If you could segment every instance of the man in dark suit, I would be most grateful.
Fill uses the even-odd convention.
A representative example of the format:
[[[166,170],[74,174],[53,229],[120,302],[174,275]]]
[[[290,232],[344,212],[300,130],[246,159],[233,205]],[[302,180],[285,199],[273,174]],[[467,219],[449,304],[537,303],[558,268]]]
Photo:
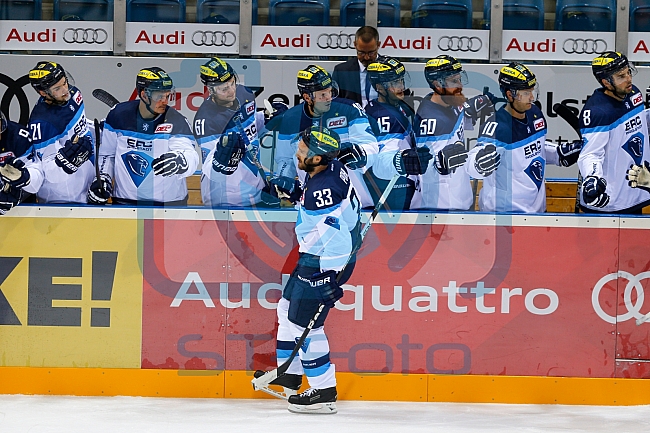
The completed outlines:
[[[358,103],[365,107],[369,101],[378,97],[375,89],[371,86],[366,74],[366,67],[377,59],[380,45],[379,34],[376,28],[369,26],[363,26],[356,31],[354,45],[358,56],[335,66],[333,74],[333,80],[339,85],[339,97],[349,99]]]

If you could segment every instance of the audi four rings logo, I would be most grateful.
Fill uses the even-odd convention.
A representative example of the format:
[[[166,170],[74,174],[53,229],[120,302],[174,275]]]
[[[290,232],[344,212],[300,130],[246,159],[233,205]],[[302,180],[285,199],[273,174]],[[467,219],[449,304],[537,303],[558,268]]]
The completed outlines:
[[[592,54],[601,53],[607,50],[607,44],[605,40],[601,39],[574,39],[570,38],[565,40],[562,47],[564,52],[568,54]]]
[[[89,44],[104,44],[108,39],[108,34],[106,30],[99,28],[68,28],[64,30],[63,39],[66,43]]]
[[[442,36],[438,42],[438,47],[441,51],[468,52],[478,52],[482,47],[482,41],[479,37],[459,36]]]
[[[636,275],[623,271],[617,273],[611,273],[601,278],[596,284],[592,293],[592,305],[597,315],[606,322],[613,324],[626,321],[632,319],[644,319],[645,315],[640,310],[644,302],[644,289],[640,280],[650,278],[650,272],[643,272]],[[624,292],[624,303],[627,311],[623,314],[613,316],[605,312],[600,304],[599,295],[603,287],[609,282],[621,278],[627,281]],[[636,293],[636,301],[632,302],[632,295],[633,289]],[[621,306],[619,306],[618,310],[622,310]]]
[[[355,34],[346,34],[338,33],[340,34],[333,33],[329,34],[323,33],[318,36],[317,42],[317,46],[322,49],[349,49],[354,48],[354,42]]]
[[[237,39],[235,33],[231,31],[195,31],[192,36],[192,43],[197,46],[222,46],[229,47],[234,45]]]

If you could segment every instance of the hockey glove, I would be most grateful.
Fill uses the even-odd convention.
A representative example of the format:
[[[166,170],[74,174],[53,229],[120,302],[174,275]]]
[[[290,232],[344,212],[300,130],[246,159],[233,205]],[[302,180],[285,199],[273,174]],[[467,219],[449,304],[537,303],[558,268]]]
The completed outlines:
[[[152,161],[152,167],[155,175],[161,175],[165,177],[173,175],[186,173],[189,167],[186,158],[182,153],[176,152],[168,152],[162,154]]]
[[[583,200],[587,205],[598,208],[604,207],[609,203],[610,199],[606,191],[607,181],[603,178],[591,175],[585,178],[582,184],[582,192]]]
[[[630,168],[627,172],[626,178],[629,182],[628,181],[628,185],[633,188],[640,188],[650,193],[650,163],[647,161],[643,161],[643,166],[633,165]]]
[[[55,163],[64,170],[68,174],[74,174],[80,166],[89,159],[92,152],[93,145],[91,139],[86,136],[74,136],[72,140],[67,140],[62,148],[59,149],[55,157]]]
[[[288,105],[282,102],[275,102],[271,103],[267,100],[264,101],[265,106],[264,115],[264,121],[266,125],[275,118],[281,117],[283,113],[289,109]]]
[[[499,166],[501,157],[497,151],[497,147],[491,144],[487,144],[481,149],[477,152],[475,162],[475,168],[479,174],[485,177],[493,173]]]
[[[365,150],[361,146],[357,145],[349,145],[351,146],[342,149],[339,154],[337,159],[342,163],[352,170],[359,169],[363,167],[367,164],[367,155]]]
[[[455,172],[456,168],[461,167],[466,161],[468,157],[468,152],[461,141],[458,141],[452,144],[449,144],[439,151],[435,160],[435,166],[438,172],[442,175],[446,175]]]
[[[583,140],[574,140],[574,141],[565,143],[558,146],[557,151],[559,155],[559,161],[562,166],[568,167],[576,163],[578,160],[581,149],[583,145]]]
[[[491,115],[494,111],[494,107],[489,97],[485,95],[479,95],[465,101],[463,104],[465,115],[466,116],[471,119],[474,124],[481,116],[483,114],[487,116]]]
[[[338,300],[342,298],[344,294],[343,290],[338,283],[336,279],[337,273],[333,270],[329,270],[324,272],[313,275],[310,280],[310,284],[313,289],[318,300],[327,307],[332,308]]]
[[[245,144],[241,136],[238,133],[230,132],[221,136],[217,144],[212,162],[213,170],[224,175],[231,175],[236,171],[239,164],[245,153]]]
[[[16,188],[12,188],[9,184],[4,183],[0,180],[0,216],[5,214],[14,207],[18,205],[20,202],[22,191]]]
[[[99,179],[96,178],[91,184],[89,190],[87,194],[87,202],[90,204],[101,205],[105,205],[108,201],[108,199],[112,196],[113,190],[111,177],[106,174],[102,173]]]
[[[273,194],[279,198],[288,200],[292,203],[299,201],[302,195],[302,190],[298,180],[283,176],[276,177],[272,177],[270,181],[272,189],[271,194]]]
[[[428,147],[424,146],[415,149],[408,149],[397,152],[392,160],[397,171],[401,175],[415,175],[424,174],[428,167],[430,161],[433,157]]]
[[[9,184],[11,187],[20,189],[30,184],[30,175],[28,169],[26,169],[23,161],[15,158],[16,157],[11,157],[6,160],[4,164],[0,165],[0,177],[4,183]]]

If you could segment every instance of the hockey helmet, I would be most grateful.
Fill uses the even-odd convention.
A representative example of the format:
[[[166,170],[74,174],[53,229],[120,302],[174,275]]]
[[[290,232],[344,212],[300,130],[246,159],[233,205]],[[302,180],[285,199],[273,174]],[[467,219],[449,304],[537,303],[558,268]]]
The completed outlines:
[[[373,86],[373,87],[380,83],[385,87],[389,87],[391,83],[399,82],[406,88],[408,88],[410,83],[410,77],[403,64],[395,58],[384,56],[379,56],[374,62],[368,65],[367,70],[367,76]]]
[[[309,150],[307,157],[322,156],[321,163],[323,165],[329,164],[330,161],[337,157],[340,150],[340,137],[335,131],[325,127],[313,126],[301,132],[299,137],[307,146]]]
[[[136,79],[136,88],[139,94],[142,90],[153,91],[172,91],[174,88],[171,77],[162,69],[158,67],[150,67],[139,70]]]
[[[607,51],[592,60],[592,71],[594,76],[601,85],[603,79],[610,81],[612,75],[628,66],[632,76],[636,74],[636,69],[628,60],[626,56],[618,52],[611,51]]]
[[[50,88],[61,80],[67,76],[63,68],[60,64],[48,61],[40,61],[29,73],[29,80],[33,88],[37,91],[47,92]]]
[[[536,77],[532,71],[526,66],[517,62],[513,62],[500,69],[498,77],[498,82],[502,93],[505,97],[507,89],[511,91],[516,95],[517,90],[537,89],[537,82]]]
[[[468,80],[466,72],[462,68],[462,64],[454,57],[447,55],[440,55],[426,62],[424,72],[425,78],[431,89],[434,89],[434,82],[437,82],[439,87],[461,87],[468,84]],[[454,81],[449,85],[447,85],[447,78],[455,75],[459,75],[459,82]]]
[[[303,70],[298,71],[297,78],[297,87],[301,96],[304,94],[313,94],[314,92],[327,89],[332,87],[332,100],[338,95],[338,86],[336,82],[332,80],[331,75],[326,70],[319,66],[315,65],[310,65]]]
[[[212,57],[208,62],[200,67],[200,77],[203,84],[207,86],[212,85],[217,85],[228,81],[233,77],[237,78],[234,70],[228,63],[216,57]]]

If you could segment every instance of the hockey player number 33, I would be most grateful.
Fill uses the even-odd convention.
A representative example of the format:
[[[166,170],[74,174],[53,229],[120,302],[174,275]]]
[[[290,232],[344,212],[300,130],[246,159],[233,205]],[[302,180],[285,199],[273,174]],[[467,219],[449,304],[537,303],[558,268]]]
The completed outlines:
[[[316,200],[316,206],[319,207],[328,206],[333,204],[330,188],[319,190],[313,191],[313,195]]]

